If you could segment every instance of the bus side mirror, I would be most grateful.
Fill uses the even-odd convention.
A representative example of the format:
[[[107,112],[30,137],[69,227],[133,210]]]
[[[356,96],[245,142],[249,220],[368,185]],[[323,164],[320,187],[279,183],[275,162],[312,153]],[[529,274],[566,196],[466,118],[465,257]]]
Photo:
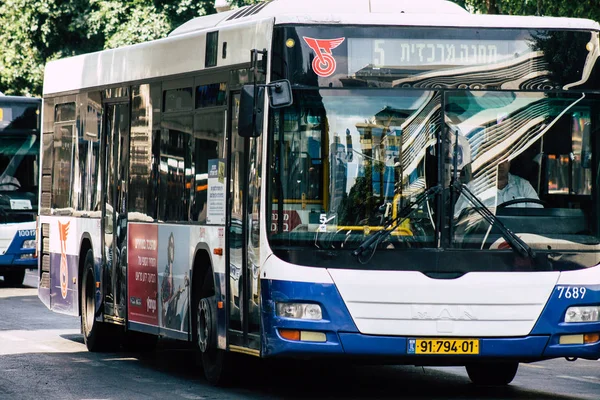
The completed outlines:
[[[242,137],[246,137],[251,138],[260,136],[262,131],[264,95],[264,87],[257,87],[257,97],[255,100],[255,89],[254,85],[244,85],[241,91],[238,120],[238,134]]]
[[[242,137],[260,137],[263,127],[263,109],[265,88],[267,88],[270,107],[275,109],[285,107],[293,104],[293,99],[290,82],[287,80],[278,80],[265,85],[244,85],[241,92],[240,99],[240,106],[238,120],[238,134]]]
[[[280,108],[289,106],[293,104],[293,100],[290,81],[286,80],[281,80],[275,81],[267,85],[269,92],[269,99],[271,108]]]

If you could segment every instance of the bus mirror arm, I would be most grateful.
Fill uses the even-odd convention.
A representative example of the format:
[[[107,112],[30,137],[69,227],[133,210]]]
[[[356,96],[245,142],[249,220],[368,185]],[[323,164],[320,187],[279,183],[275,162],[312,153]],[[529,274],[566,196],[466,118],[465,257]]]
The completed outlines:
[[[265,88],[268,95],[270,107],[275,109],[290,106],[293,102],[293,100],[290,82],[286,79],[271,82],[267,84],[259,84],[258,81],[266,75],[268,63],[268,54],[266,49],[260,50],[252,49],[250,60],[251,64],[250,71],[252,73],[253,83],[248,85],[243,86],[240,96],[240,100],[238,120],[238,134],[242,137],[259,137],[263,131],[264,101]]]

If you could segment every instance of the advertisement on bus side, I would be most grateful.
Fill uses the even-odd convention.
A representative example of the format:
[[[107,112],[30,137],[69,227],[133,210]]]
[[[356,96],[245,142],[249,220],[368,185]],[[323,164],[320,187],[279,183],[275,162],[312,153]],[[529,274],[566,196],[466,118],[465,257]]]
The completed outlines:
[[[133,223],[129,225],[128,262],[128,278],[129,298],[128,317],[130,321],[158,326],[158,270],[157,265],[158,255],[158,228],[156,225],[142,224],[135,224]]]
[[[160,249],[158,258],[159,268],[158,279],[159,297],[159,327],[180,331],[189,331],[188,315],[190,282],[189,277],[189,255],[190,233],[189,227],[184,226],[162,225],[158,231]]]

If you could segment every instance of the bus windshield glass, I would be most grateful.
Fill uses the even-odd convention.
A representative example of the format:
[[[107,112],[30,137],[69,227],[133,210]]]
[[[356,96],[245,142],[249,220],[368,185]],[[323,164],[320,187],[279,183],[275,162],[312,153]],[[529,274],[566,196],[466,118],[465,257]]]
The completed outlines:
[[[40,103],[36,101],[29,101],[25,99],[12,100],[8,97],[6,98],[0,97],[0,194],[0,207],[5,210],[2,214],[7,221],[1,222],[16,222],[35,219],[33,213],[37,208],[38,179],[39,167],[39,147]]]
[[[431,172],[431,179],[427,179],[427,169],[438,168],[432,156],[440,120],[440,95],[429,91],[365,90],[322,90],[295,90],[293,106],[274,116],[274,141],[277,152],[274,160],[277,169],[272,184],[273,209],[271,225],[271,232],[294,234],[304,232],[302,237],[318,246],[350,246],[365,235],[365,229],[380,230],[386,221],[394,217],[397,211],[410,202],[429,187],[438,183],[435,174]],[[413,210],[411,217],[393,237],[402,236],[416,246],[429,247],[434,245],[435,232],[432,212],[428,202],[424,202]],[[403,144],[408,150],[402,153]]]
[[[532,247],[560,250],[597,250],[599,245],[596,207],[592,203],[596,189],[592,179],[599,163],[594,154],[594,112],[600,105],[598,96],[582,94],[560,94],[497,92],[468,92],[447,92],[445,117],[449,132],[449,159],[457,158],[456,163],[448,166],[451,171],[456,164],[461,183],[480,200],[481,204],[473,204],[464,194],[458,193],[453,207],[454,244],[462,248],[482,247],[496,249],[506,245],[496,228],[484,221],[476,209],[483,206],[491,210],[510,229],[517,233]]]
[[[600,244],[597,180],[599,142],[595,139],[599,126],[600,96],[595,93],[597,54],[591,52],[599,37],[594,32],[446,29],[443,41],[434,41],[441,30],[417,31],[410,28],[389,28],[302,27],[281,29],[276,36],[281,54],[274,60],[273,77],[289,77],[294,88],[294,105],[272,112],[270,119],[269,238],[274,249],[285,249],[285,255],[302,248],[348,253],[367,242],[373,252],[399,255],[403,250],[434,249],[477,254],[511,254],[515,237],[524,242],[533,254],[546,252],[542,269],[582,268],[597,264]],[[390,230],[371,244],[368,238],[383,230]],[[498,269],[513,269],[519,264],[509,260]],[[290,260],[301,263],[305,256],[299,253]],[[566,251],[580,258],[566,262]],[[562,252],[560,263],[551,259]],[[320,263],[311,258],[305,264]]]

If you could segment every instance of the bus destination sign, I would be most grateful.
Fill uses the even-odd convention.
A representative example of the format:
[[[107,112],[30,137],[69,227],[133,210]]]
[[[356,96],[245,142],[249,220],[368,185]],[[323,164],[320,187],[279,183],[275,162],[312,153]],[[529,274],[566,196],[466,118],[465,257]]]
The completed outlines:
[[[350,76],[367,66],[371,66],[375,68],[404,67],[444,67],[494,64],[519,57],[531,52],[526,40],[472,40],[440,39],[375,39],[355,38],[349,40],[348,49]]]

